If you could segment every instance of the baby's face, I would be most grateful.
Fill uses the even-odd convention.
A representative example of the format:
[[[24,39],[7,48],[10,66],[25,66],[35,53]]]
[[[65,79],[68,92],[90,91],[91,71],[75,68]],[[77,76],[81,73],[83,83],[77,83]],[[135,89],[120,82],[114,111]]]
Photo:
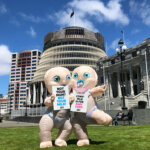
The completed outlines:
[[[81,66],[76,68],[75,68],[72,73],[72,78],[73,86],[74,88],[78,87],[79,88],[83,87],[84,88],[88,88],[90,89],[96,86],[97,82],[97,75],[94,69],[88,66]]]
[[[56,68],[51,68],[51,69],[47,71],[44,77],[44,79],[46,86],[47,87],[49,92],[52,93],[52,86],[64,86],[68,85],[70,90],[71,88],[71,77],[70,72],[67,68],[61,67],[54,67]]]

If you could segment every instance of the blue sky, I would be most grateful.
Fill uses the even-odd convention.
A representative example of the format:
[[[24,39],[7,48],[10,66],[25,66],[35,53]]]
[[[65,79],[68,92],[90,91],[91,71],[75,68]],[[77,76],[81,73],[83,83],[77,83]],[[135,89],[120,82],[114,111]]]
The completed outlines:
[[[5,95],[8,91],[8,87],[10,66],[10,59],[11,53],[16,52],[20,52],[24,50],[39,49],[42,51],[43,47],[43,39],[45,35],[49,32],[55,31],[65,27],[74,25],[74,19],[69,17],[73,9],[75,12],[75,25],[84,27],[95,32],[100,32],[104,36],[105,40],[105,47],[107,47],[107,55],[111,55],[115,54],[115,50],[117,47],[117,43],[122,36],[120,31],[124,29],[125,42],[127,47],[129,48],[138,44],[150,37],[150,1],[146,0],[80,0],[27,0],[0,0],[0,93]]]

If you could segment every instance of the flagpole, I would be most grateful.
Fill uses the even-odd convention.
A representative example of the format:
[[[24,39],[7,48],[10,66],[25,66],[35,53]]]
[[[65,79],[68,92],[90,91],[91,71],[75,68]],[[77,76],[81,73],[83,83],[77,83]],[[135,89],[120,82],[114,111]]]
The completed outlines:
[[[75,12],[74,14],[74,27],[75,25]]]
[[[70,18],[74,17],[73,18],[73,26],[75,26],[75,16],[74,9],[70,15]]]
[[[125,44],[124,31],[125,30],[121,30],[122,36],[122,40],[124,41],[124,45]]]

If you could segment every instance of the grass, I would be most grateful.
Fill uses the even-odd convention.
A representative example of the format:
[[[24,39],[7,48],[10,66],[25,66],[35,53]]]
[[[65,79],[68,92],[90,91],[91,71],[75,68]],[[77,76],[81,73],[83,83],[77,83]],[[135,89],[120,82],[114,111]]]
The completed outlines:
[[[91,142],[90,146],[77,147],[76,144],[77,141],[74,135],[75,134],[72,134],[68,142],[68,146],[66,147],[58,147],[54,146],[51,148],[47,148],[43,150],[47,150],[49,149],[54,150],[105,150],[150,150],[150,125],[143,125],[139,126],[112,126],[108,127],[98,126],[88,126],[88,131]],[[30,127],[1,127],[0,130],[0,150],[36,150],[40,149],[39,147],[39,143],[40,143],[38,135],[39,135],[39,130],[37,126],[32,126]],[[54,129],[53,132],[53,142],[55,138],[58,131]]]

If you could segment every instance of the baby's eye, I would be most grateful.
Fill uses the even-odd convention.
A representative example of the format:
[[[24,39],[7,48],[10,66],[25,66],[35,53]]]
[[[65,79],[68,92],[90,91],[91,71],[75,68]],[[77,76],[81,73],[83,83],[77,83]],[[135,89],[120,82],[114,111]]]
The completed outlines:
[[[66,79],[70,81],[71,79],[70,75],[68,75],[67,74]]]
[[[84,74],[84,78],[89,78],[90,77],[90,73],[85,72]]]
[[[73,78],[78,78],[78,73],[74,73],[73,76]]]
[[[58,76],[54,76],[53,79],[55,82],[59,82],[60,81],[60,77]]]

